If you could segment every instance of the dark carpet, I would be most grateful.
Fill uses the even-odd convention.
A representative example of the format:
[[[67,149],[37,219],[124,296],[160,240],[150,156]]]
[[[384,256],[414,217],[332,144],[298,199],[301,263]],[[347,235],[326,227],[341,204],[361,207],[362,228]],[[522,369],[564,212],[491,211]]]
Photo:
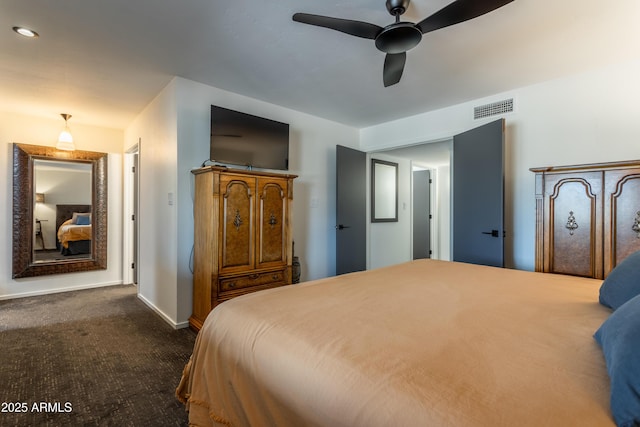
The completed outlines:
[[[0,426],[186,426],[188,422],[184,407],[174,396],[183,368],[191,353],[196,334],[188,329],[175,330],[137,298],[135,286],[122,285],[4,301],[0,302]]]

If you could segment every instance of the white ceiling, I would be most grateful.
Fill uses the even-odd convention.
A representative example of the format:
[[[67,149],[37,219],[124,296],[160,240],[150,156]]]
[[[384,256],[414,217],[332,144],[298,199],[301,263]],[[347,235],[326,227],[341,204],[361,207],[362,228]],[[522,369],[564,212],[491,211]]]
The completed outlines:
[[[483,17],[425,35],[419,46],[409,52],[401,83],[384,89],[382,82],[383,55],[370,41],[323,28],[292,22],[291,17],[296,11],[364,21],[384,26],[393,22],[382,0],[315,1],[309,0],[239,0],[227,2],[213,0],[0,0],[0,110],[56,118],[62,113],[72,113],[74,122],[124,129],[175,75],[353,126],[363,127],[474,99],[593,68],[640,57],[640,2],[636,0],[517,0]],[[402,20],[417,22],[446,5],[451,0],[414,0]],[[14,34],[12,26],[26,26],[38,31],[41,37],[31,41]]]
[[[391,150],[381,151],[381,153],[387,155],[412,161],[415,167],[433,168],[441,166],[450,165],[451,161],[451,157],[452,141],[443,141],[441,142],[434,142],[418,144]]]

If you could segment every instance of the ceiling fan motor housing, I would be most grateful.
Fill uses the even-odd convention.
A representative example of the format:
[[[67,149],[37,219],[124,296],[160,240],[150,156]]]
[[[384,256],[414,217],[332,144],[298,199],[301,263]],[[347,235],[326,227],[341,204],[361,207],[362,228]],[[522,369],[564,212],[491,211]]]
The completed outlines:
[[[410,0],[386,0],[386,7],[390,14],[394,16],[398,16],[404,14],[410,4]]]
[[[413,48],[421,41],[422,33],[413,23],[405,22],[397,22],[386,27],[376,36],[375,45],[380,51],[391,54],[395,54],[405,52]]]

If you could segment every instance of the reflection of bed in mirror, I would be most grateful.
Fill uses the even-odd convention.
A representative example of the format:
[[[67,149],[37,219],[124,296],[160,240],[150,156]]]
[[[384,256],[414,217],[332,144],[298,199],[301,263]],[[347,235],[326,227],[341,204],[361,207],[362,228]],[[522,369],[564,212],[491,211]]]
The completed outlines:
[[[91,224],[91,205],[79,205],[63,204],[61,205],[56,205],[56,219],[57,241],[57,247],[62,255],[67,256],[87,254],[91,254],[92,225]]]

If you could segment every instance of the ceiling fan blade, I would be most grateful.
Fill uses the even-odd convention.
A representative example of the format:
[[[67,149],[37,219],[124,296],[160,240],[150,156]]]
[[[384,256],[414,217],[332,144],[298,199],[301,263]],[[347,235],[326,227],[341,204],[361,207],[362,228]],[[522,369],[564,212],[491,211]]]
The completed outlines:
[[[292,18],[295,21],[303,23],[327,28],[331,29],[355,36],[368,39],[375,39],[377,35],[383,28],[374,24],[358,21],[323,16],[303,13],[295,13]]]
[[[385,58],[383,73],[383,78],[385,88],[386,87],[393,85],[399,82],[401,78],[405,64],[406,60],[406,51],[401,53],[393,54],[387,54]]]
[[[513,1],[514,0],[488,0],[484,1],[476,0],[457,0],[441,9],[417,24],[416,25],[424,34],[442,28],[463,22],[477,17],[499,8]]]

